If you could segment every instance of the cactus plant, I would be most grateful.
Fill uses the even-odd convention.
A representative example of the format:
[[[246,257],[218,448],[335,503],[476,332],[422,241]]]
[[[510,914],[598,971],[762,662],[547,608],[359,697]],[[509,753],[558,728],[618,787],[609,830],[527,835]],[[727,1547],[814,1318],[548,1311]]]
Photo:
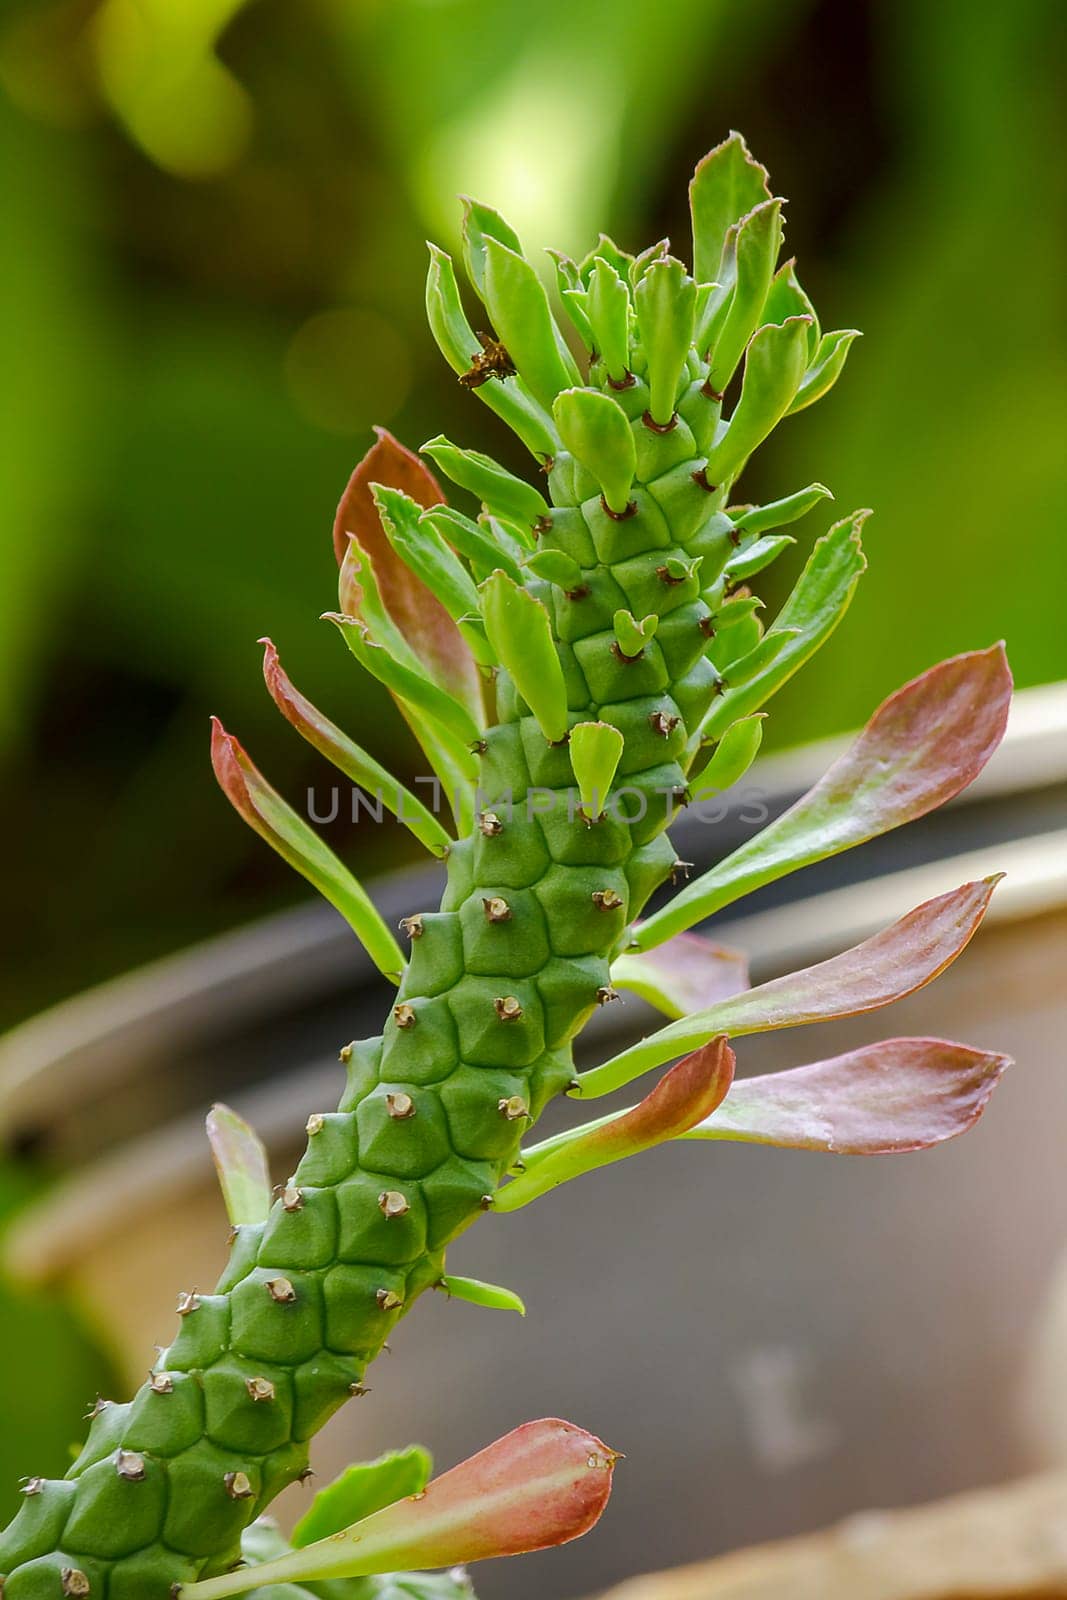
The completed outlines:
[[[966,786],[1002,735],[1011,683],[1000,646],[947,661],[893,695],[827,776],[789,811],[641,920],[651,896],[688,875],[666,836],[676,808],[739,782],[758,751],[764,705],[838,625],[864,568],[861,511],[839,520],[817,541],[783,610],[765,627],[749,581],[793,543],[783,532],[829,496],[819,483],[762,506],[734,503],[733,486],[753,451],[782,419],[821,398],[840,375],[854,332],[824,333],[790,261],[779,267],[783,218],[764,171],[734,134],[699,164],[691,186],[692,268],[659,243],[634,258],[603,235],[582,262],[555,258],[566,332],[511,227],[486,205],[466,206],[466,271],[490,332],[468,323],[450,258],[433,248],[426,296],[431,330],[462,385],[512,429],[534,458],[532,481],[440,436],[423,449],[438,470],[482,503],[477,518],[450,506],[427,465],[382,431],[343,494],[334,533],[341,580],[334,622],[355,660],[388,688],[423,749],[451,814],[411,793],[299,693],[266,640],[266,686],[295,729],[402,819],[446,869],[440,908],[412,906],[403,949],[358,881],[216,722],[211,747],[219,782],[241,815],[336,906],[397,992],[381,1035],[341,1049],[348,1080],[339,1108],[310,1118],[306,1155],[273,1200],[253,1139],[220,1112],[212,1127],[234,1225],[231,1261],[214,1294],[183,1293],[177,1334],[132,1402],[98,1406],[86,1447],[63,1482],[28,1483],[26,1507],[0,1541],[6,1600],[85,1594],[122,1600],[225,1595],[261,1582],[336,1575],[286,1554],[230,1576],[245,1532],[281,1488],[307,1472],[310,1438],[337,1409],[363,1392],[366,1368],[421,1293],[439,1287],[486,1305],[516,1305],[510,1292],[448,1274],[447,1247],[483,1212],[507,1213],[591,1169],[670,1139],[736,1139],[843,1152],[914,1150],[964,1131],[982,1110],[1006,1058],[943,1040],[903,1039],[734,1085],[731,1039],[876,1008],[927,983],[958,955],[980,922],[996,880],[961,885],[845,954],[749,990],[741,962],[691,930],[750,890],[921,815]],[[576,1075],[571,1046],[584,1022],[626,987],[657,1003],[671,1021],[612,1060]],[[530,1144],[530,1129],[553,1097],[594,1100],[681,1056],[639,1103]]]

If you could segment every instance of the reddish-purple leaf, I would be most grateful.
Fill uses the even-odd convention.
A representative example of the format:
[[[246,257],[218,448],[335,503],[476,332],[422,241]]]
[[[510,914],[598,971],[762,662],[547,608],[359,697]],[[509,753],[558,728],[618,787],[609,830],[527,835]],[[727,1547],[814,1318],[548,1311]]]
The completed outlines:
[[[228,1106],[216,1104],[206,1118],[207,1133],[229,1220],[235,1226],[262,1223],[267,1219],[271,1204],[271,1185],[266,1150],[255,1130]]]
[[[351,535],[369,560],[384,609],[433,680],[463,703],[480,705],[481,691],[477,666],[455,622],[440,601],[397,555],[384,531],[371,489],[376,483],[399,490],[427,510],[446,500],[435,478],[420,459],[383,428],[375,428],[377,440],[353,471],[336,513],[334,525],[334,547],[339,565],[345,563]]]
[[[757,888],[920,817],[958,794],[978,775],[1002,739],[1013,685],[1002,644],[952,658],[927,671],[886,700],[851,746],[808,793],[754,837],[691,884],[634,932],[635,946],[646,950],[704,919]]]
[[[181,1594],[191,1600],[218,1600],[256,1587],[285,1582],[307,1583],[407,1569],[420,1570],[458,1565],[556,1546],[583,1535],[597,1522],[609,1498],[617,1454],[588,1432],[562,1420],[551,1418],[527,1423],[432,1482],[423,1492],[388,1506],[339,1533],[272,1561],[182,1587]]]
[[[1011,1058],[944,1040],[903,1037],[868,1046],[828,1060],[770,1075],[737,1080],[718,1110],[683,1137],[750,1142],[844,1154],[888,1154],[924,1149],[966,1132],[980,1116]]]
[[[829,1020],[880,1008],[912,993],[937,977],[964,949],[981,922],[1000,874],[972,882],[920,905],[886,929],[833,958],[750,989],[672,1023],[636,1043],[607,1062],[580,1076],[582,1091],[585,1096],[603,1095],[623,1086],[641,1074],[720,1033],[730,1037]],[[666,953],[678,940],[674,940],[660,949]]]
[[[565,1131],[522,1153],[525,1171],[496,1193],[494,1210],[514,1211],[563,1182],[678,1137],[707,1117],[724,1098],[734,1075],[734,1057],[725,1038],[720,1036],[687,1056],[666,1072],[646,1098],[630,1110]]]
[[[681,1018],[748,989],[748,963],[745,955],[693,933],[683,933],[649,952],[626,952],[614,961],[611,972],[612,984],[636,994],[670,1017]]]

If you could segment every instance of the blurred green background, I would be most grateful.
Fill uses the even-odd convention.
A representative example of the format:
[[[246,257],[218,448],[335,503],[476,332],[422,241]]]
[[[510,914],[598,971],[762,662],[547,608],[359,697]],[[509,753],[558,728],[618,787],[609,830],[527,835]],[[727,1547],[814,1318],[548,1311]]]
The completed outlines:
[[[782,494],[818,477],[844,508],[871,504],[870,570],[845,627],[776,706],[771,735],[781,744],[857,724],[888,689],[941,655],[1006,635],[1021,684],[1067,675],[1064,622],[1063,269],[1054,245],[1066,236],[1058,73],[1065,9],[1058,0],[551,0],[251,0],[9,0],[0,17],[0,733],[8,905],[0,1023],[10,1023],[96,980],[301,896],[302,888],[236,820],[215,790],[207,760],[207,713],[217,710],[292,797],[326,773],[275,714],[260,684],[257,636],[271,633],[298,683],[379,754],[419,771],[415,752],[318,615],[331,604],[335,575],[329,532],[335,501],[376,420],[415,446],[438,430],[522,464],[508,435],[453,381],[423,326],[424,237],[455,245],[460,191],[499,205],[532,246],[582,251],[604,225],[628,247],[686,234],[685,185],[695,159],[737,125],[790,201],[787,240],[826,324],[866,330],[842,383],[826,402],[784,426],[753,469],[752,496]],[[41,1310],[40,1348],[54,1349],[56,1416],[92,1385],[93,1359],[68,1325]],[[0,1483],[10,1484],[21,1430],[4,1344],[0,1318]],[[53,1470],[65,1440],[36,1404],[37,1470]],[[400,857],[401,833],[376,831],[374,871]],[[802,548],[775,578],[780,593],[803,558]]]

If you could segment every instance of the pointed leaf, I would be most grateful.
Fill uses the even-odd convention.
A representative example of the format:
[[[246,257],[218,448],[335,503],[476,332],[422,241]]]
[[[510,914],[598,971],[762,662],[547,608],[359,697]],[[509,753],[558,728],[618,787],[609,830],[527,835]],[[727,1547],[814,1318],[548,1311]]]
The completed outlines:
[[[486,300],[485,279],[485,240],[493,237],[521,257],[523,253],[519,237],[502,216],[493,208],[461,195],[464,212],[462,228],[464,244],[464,260],[471,285],[482,300]]]
[[[781,628],[777,626],[761,637],[740,655],[723,662],[727,676],[722,680],[734,689],[740,689],[747,684],[756,682],[765,683],[789,644],[794,643],[800,636],[800,630]]]
[[[463,556],[470,564],[476,580],[480,581],[499,567],[506,571],[517,583],[522,581],[521,567],[504,544],[492,536],[491,530],[481,523],[476,523],[453,508],[443,507],[422,513],[421,521],[429,523],[436,533]]]
[[[569,750],[572,768],[578,786],[583,813],[593,823],[601,816],[624,750],[623,734],[612,725],[604,722],[586,722],[575,725],[570,731]]]
[[[781,554],[796,542],[791,535],[776,535],[754,539],[729,560],[723,570],[730,583],[743,583],[766,568]]]
[[[475,662],[454,621],[433,590],[427,586],[394,549],[383,526],[371,486],[376,484],[390,487],[424,509],[442,504],[445,498],[437,482],[422,462],[384,429],[377,428],[377,440],[354,470],[339,505],[334,524],[334,546],[339,564],[344,562],[353,535],[371,566],[383,607],[430,677],[480,720],[481,686]]]
[[[397,983],[406,963],[401,950],[364,889],[332,851],[264,779],[235,738],[227,733],[217,718],[212,718],[212,760],[217,780],[236,810],[286,861],[311,882],[347,921],[382,974]]]
[[[229,1220],[234,1227],[265,1222],[270,1212],[272,1193],[266,1149],[255,1130],[233,1110],[222,1104],[215,1104],[206,1119],[208,1137]]]
[[[683,1138],[729,1140],[843,1154],[870,1155],[900,1153],[927,1148],[964,1133],[978,1120],[1004,1071],[1012,1064],[1009,1057],[938,1039],[902,1038],[871,1045],[831,1059],[769,1075],[737,1080],[719,1109]]]
[[[565,590],[574,589],[582,582],[582,569],[575,559],[561,550],[546,549],[538,552],[526,561],[526,570],[536,576]]]
[[[808,363],[815,359],[821,337],[819,322],[814,306],[800,284],[795,271],[795,260],[790,259],[774,275],[762,312],[762,321],[769,323],[782,323],[791,317],[802,316],[810,319],[808,342]]]
[[[587,292],[582,282],[577,266],[572,259],[550,248],[548,253],[555,263],[556,269],[557,288],[564,308],[588,351],[596,347],[587,311]]]
[[[613,624],[616,641],[620,650],[625,657],[632,660],[640,657],[646,644],[652,639],[658,628],[659,618],[655,613],[638,620],[628,610],[621,608],[614,613]]]
[[[477,590],[472,578],[448,544],[436,532],[431,523],[422,523],[418,505],[399,492],[376,484],[374,494],[385,531],[394,550],[404,563],[439,600],[454,622],[476,662],[484,668],[496,665],[480,626]]]
[[[606,260],[624,282],[628,282],[629,271],[634,261],[634,257],[620,248],[608,235],[601,233],[595,246],[578,265],[580,279],[586,286],[590,282],[597,260]]]
[[[607,394],[584,388],[565,389],[555,400],[553,414],[564,446],[593,476],[599,483],[609,510],[624,513],[629,505],[631,487],[636,470],[636,448],[629,422],[621,407]]]
[[[631,1110],[564,1132],[521,1154],[526,1170],[495,1194],[494,1212],[511,1212],[527,1204],[560,1184],[679,1136],[707,1116],[721,1102],[732,1080],[735,1059],[724,1037],[719,1037],[684,1058],[668,1071],[644,1100]]]
[[[431,245],[426,290],[426,302],[429,325],[440,350],[451,367],[461,377],[468,372],[481,346],[463,311],[452,261],[446,253]],[[473,391],[481,401],[512,429],[533,455],[543,459],[553,455],[558,446],[550,416],[531,395],[521,379],[509,378],[504,381],[494,379],[479,386]]]
[[[511,473],[483,453],[458,448],[441,434],[421,447],[450,479],[476,496],[490,512],[527,529],[548,515],[548,504],[534,487]]]
[[[823,397],[835,384],[843,368],[851,347],[855,340],[862,336],[858,330],[840,330],[826,334],[822,337],[789,409],[789,415],[799,412]]]
[[[525,1304],[515,1292],[500,1286],[473,1279],[443,1273],[435,1286],[449,1296],[486,1308],[513,1311],[522,1316],[526,1315]]]
[[[581,382],[581,376],[553,320],[544,288],[535,270],[522,256],[490,236],[484,239],[485,259],[485,298],[493,323],[515,366],[537,400],[548,409],[559,390]]]
[[[403,1450],[385,1454],[373,1461],[353,1464],[316,1494],[309,1509],[293,1528],[291,1543],[298,1550],[337,1533],[405,1497],[420,1494],[430,1481],[433,1468],[432,1458],[425,1448],[415,1445]]]
[[[754,761],[761,745],[765,716],[761,713],[741,719],[727,728],[718,743],[713,747],[707,760],[695,766],[688,779],[688,786],[695,802],[708,793],[723,793],[739,781],[749,769]]]
[[[487,635],[497,657],[514,681],[517,691],[526,702],[549,743],[557,743],[565,738],[568,724],[566,688],[548,614],[543,604],[501,572],[497,571],[480,586]]]
[[[323,619],[337,625],[352,655],[399,699],[429,716],[463,745],[470,745],[481,737],[481,717],[477,721],[465,706],[420,673],[417,667],[397,658],[388,645],[374,638],[370,628],[359,619],[337,613],[325,613]]]
[[[765,325],[753,337],[747,351],[741,395],[724,434],[713,446],[708,455],[705,474],[709,481],[719,484],[732,480],[737,475],[752,452],[767,436],[786,413],[797,391],[805,370],[808,321],[803,318],[791,318],[786,323]]]
[[[616,958],[611,968],[611,982],[616,987],[634,993],[669,1017],[682,1018],[746,989],[749,983],[747,958],[741,953],[712,942],[697,934],[683,933],[653,951],[626,953]]]
[[[771,196],[766,169],[752,157],[741,135],[732,131],[728,138],[701,159],[688,188],[692,221],[694,276],[699,283],[712,283],[717,277],[728,229]]]
[[[290,1581],[309,1583],[392,1571],[444,1567],[551,1547],[581,1536],[598,1521],[609,1496],[616,1454],[591,1434],[557,1418],[525,1424],[475,1456],[431,1482],[421,1494],[390,1505],[342,1532],[275,1561],[181,1586],[182,1600],[219,1600],[251,1588]]]
[[[920,817],[958,794],[978,775],[1002,739],[1011,697],[1011,676],[1002,644],[949,659],[904,686],[882,704],[865,729],[808,794],[749,841],[688,886],[670,904],[641,925],[639,943],[644,949],[702,920],[756,888]]]
[[[442,857],[451,849],[452,838],[431,811],[384,767],[345,734],[295,688],[281,666],[277,651],[270,639],[262,639],[265,650],[263,669],[267,687],[279,709],[306,740],[348,777],[382,802],[435,855]]]
[[[847,609],[866,564],[861,545],[861,529],[868,513],[862,510],[839,522],[817,542],[797,583],[766,637],[789,634],[784,647],[776,653],[759,673],[731,687],[714,702],[701,729],[703,736],[715,738],[732,722],[759,709],[829,637]]]
[[[589,282],[586,305],[588,320],[595,348],[602,360],[609,379],[619,383],[627,377],[630,357],[630,295],[625,281],[608,261],[596,260]]]
[[[679,261],[668,257],[653,262],[639,282],[635,292],[635,307],[642,345],[647,365],[650,396],[649,411],[653,422],[661,426],[669,425],[673,419],[677,392],[694,337],[696,286]]]
[[[735,528],[749,534],[761,535],[778,527],[788,525],[804,516],[823,498],[835,498],[824,485],[816,483],[790,496],[763,506],[752,507],[733,517]]]
[[[720,301],[716,295],[709,299],[706,319],[711,325],[701,329],[702,349],[705,339],[709,347],[709,380],[716,390],[725,392],[749,341],[760,323],[762,310],[774,271],[782,237],[781,200],[773,199],[760,204],[739,223],[733,238],[728,240],[720,278],[731,287],[728,298]]]
[[[720,1033],[733,1038],[859,1014],[883,1007],[917,991],[936,978],[961,954],[982,921],[999,874],[927,901],[879,933],[835,957],[745,991],[668,1025],[580,1078],[584,1095],[600,1095],[617,1089],[649,1069]]]

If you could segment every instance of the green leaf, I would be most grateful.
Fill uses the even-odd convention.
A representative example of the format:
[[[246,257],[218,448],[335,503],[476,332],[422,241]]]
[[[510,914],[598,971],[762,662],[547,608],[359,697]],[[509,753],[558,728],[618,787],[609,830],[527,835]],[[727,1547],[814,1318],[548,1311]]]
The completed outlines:
[[[788,645],[801,637],[799,628],[781,628],[777,625],[751,644],[746,650],[725,660],[722,670],[728,675],[728,684],[731,689],[736,689],[755,681],[766,683],[773,668],[783,655]]]
[[[453,1298],[457,1298],[481,1307],[515,1312],[524,1317],[526,1313],[525,1304],[516,1293],[503,1287],[478,1280],[444,1273],[434,1286]]]
[[[546,550],[535,553],[526,563],[526,570],[536,576],[565,590],[571,590],[577,587],[582,579],[582,569],[576,560],[561,550]]]
[[[867,512],[858,512],[838,523],[817,542],[793,591],[765,637],[769,639],[786,631],[790,636],[785,645],[757,676],[719,696],[705,719],[701,732],[716,739],[731,722],[760,708],[826,640],[845,613],[866,565],[860,534]]]
[[[1002,644],[987,650],[951,658],[904,686],[880,706],[864,730],[809,793],[742,846],[682,890],[669,904],[638,927],[633,935],[638,948],[649,948],[701,921],[745,895],[800,868],[835,855],[923,815],[955,796],[977,776],[1001,740],[1011,699],[1011,678]]]
[[[594,348],[600,355],[609,378],[620,383],[628,376],[630,354],[630,295],[626,284],[612,265],[603,259],[597,259],[589,283],[586,307]]]
[[[499,566],[517,581],[522,581],[522,573],[518,562],[503,541],[496,539],[488,528],[449,506],[422,513],[421,521],[428,523],[441,538],[461,554],[471,565],[476,581],[480,581]]]
[[[800,284],[795,272],[795,260],[791,259],[782,265],[773,277],[762,312],[762,321],[766,323],[782,323],[792,317],[804,316],[810,319],[808,342],[808,361],[813,361],[820,342],[821,332],[818,316],[810,299]]]
[[[741,135],[732,131],[726,140],[703,157],[688,188],[692,221],[694,276],[701,285],[717,279],[728,230],[757,206],[771,198],[767,171],[751,155]]]
[[[707,792],[721,793],[727,791],[743,777],[756,758],[762,741],[764,713],[739,719],[728,728],[702,764],[700,752],[686,784],[696,801]]]
[[[751,507],[736,514],[729,512],[736,529],[751,534],[762,534],[781,526],[789,525],[805,515],[824,498],[833,499],[831,492],[823,485],[816,483],[792,495],[766,505]]]
[[[583,813],[590,822],[594,822],[601,816],[624,750],[623,734],[612,725],[604,722],[586,722],[575,725],[570,731],[569,750],[572,768],[578,786]]]
[[[705,472],[710,481],[720,485],[735,478],[752,452],[767,436],[786,413],[798,389],[805,368],[807,325],[806,319],[794,318],[784,324],[767,324],[753,337],[747,351],[741,394],[725,432],[709,452]]]
[[[400,948],[363,887],[304,820],[270,786],[234,737],[227,733],[217,718],[212,719],[212,762],[220,787],[245,821],[322,894],[347,921],[382,974],[397,984],[407,964]]]
[[[426,290],[427,315],[431,331],[445,359],[460,377],[470,369],[473,358],[482,348],[463,311],[452,261],[446,253],[431,245]],[[537,402],[518,378],[510,378],[503,382],[494,379],[476,388],[473,393],[516,433],[532,454],[542,459],[553,456],[558,446],[550,416]]]
[[[746,989],[749,982],[747,961],[744,955],[693,933],[682,933],[654,950],[641,952],[625,952],[614,960],[611,967],[612,986],[632,992],[671,1018],[681,1018]]]
[[[755,539],[727,562],[723,572],[732,584],[742,583],[766,568],[782,553],[796,542],[792,536],[779,535],[772,537]]]
[[[334,1480],[316,1494],[309,1509],[293,1528],[291,1543],[296,1550],[340,1532],[349,1526],[406,1497],[419,1494],[426,1488],[433,1471],[432,1457],[424,1447],[413,1445],[404,1450],[387,1453],[372,1461],[350,1465]]]
[[[275,647],[269,639],[264,639],[264,677],[269,691],[277,706],[303,737],[349,778],[377,798],[436,856],[443,858],[451,848],[452,838],[433,813],[383,766],[335,725],[296,689],[282,668]]]
[[[508,471],[484,453],[459,448],[440,434],[422,446],[423,452],[429,456],[451,480],[475,495],[489,511],[527,530],[550,513],[547,502],[533,486]],[[532,548],[533,540],[531,536],[528,542]]]
[[[709,325],[700,330],[700,347],[709,347],[709,380],[716,390],[725,392],[754,331],[759,327],[764,303],[769,289],[782,238],[781,201],[774,199],[765,202],[745,217],[728,239],[724,262],[722,292],[709,298],[706,319]]]
[[[635,293],[636,316],[648,369],[650,396],[649,409],[652,421],[664,427],[672,422],[679,383],[693,342],[696,288],[680,261],[667,257],[653,262],[638,283]]]
[[[571,388],[563,391],[554,402],[553,413],[564,447],[589,471],[599,484],[609,509],[617,513],[625,512],[629,504],[631,487],[636,470],[636,448],[630,424],[621,407],[609,395],[587,388]]]
[[[561,1184],[679,1136],[711,1114],[725,1096],[733,1077],[734,1057],[724,1036],[718,1038],[687,1056],[668,1071],[637,1107],[563,1132],[522,1153],[525,1171],[496,1192],[493,1212],[514,1212]]]
[[[623,656],[633,660],[640,657],[646,645],[656,633],[659,621],[658,615],[651,614],[638,621],[628,610],[621,608],[614,613],[613,624],[616,641]]]
[[[395,552],[433,594],[459,627],[462,636],[480,666],[491,667],[496,663],[478,623],[479,605],[476,585],[450,547],[429,523],[422,523],[419,506],[398,491],[375,485],[375,498],[387,536]]]
[[[789,410],[789,415],[801,411],[821,398],[833,387],[843,368],[853,342],[862,335],[856,330],[840,330],[823,336],[804,376]]]
[[[207,1133],[228,1217],[234,1227],[264,1223],[270,1213],[272,1192],[266,1148],[253,1128],[233,1110],[222,1104],[216,1104],[206,1118]]]
[[[498,335],[506,347],[517,370],[539,402],[549,409],[559,390],[581,382],[581,376],[552,317],[544,287],[534,268],[513,250],[491,237],[484,240],[486,302]]]
[[[608,235],[601,233],[596,244],[579,264],[578,269],[581,281],[588,286],[597,261],[604,260],[611,266],[625,283],[628,279],[629,270],[634,261],[634,257],[617,246]]]
[[[463,706],[425,676],[424,671],[400,659],[389,644],[375,638],[369,626],[359,619],[337,613],[325,613],[323,619],[337,625],[350,651],[365,669],[381,682],[399,699],[437,723],[464,747],[480,739],[482,730]]]
[[[468,277],[480,299],[486,300],[485,278],[486,274],[486,240],[491,237],[521,257],[523,253],[520,241],[516,233],[496,210],[465,196],[461,196],[464,212],[462,230],[464,245],[464,260]]]
[[[513,581],[501,570],[490,576],[480,587],[484,620],[489,641],[499,660],[512,677],[518,692],[526,702],[548,741],[557,744],[566,737],[568,724],[567,699],[562,669],[552,634],[549,616],[543,604]]]

